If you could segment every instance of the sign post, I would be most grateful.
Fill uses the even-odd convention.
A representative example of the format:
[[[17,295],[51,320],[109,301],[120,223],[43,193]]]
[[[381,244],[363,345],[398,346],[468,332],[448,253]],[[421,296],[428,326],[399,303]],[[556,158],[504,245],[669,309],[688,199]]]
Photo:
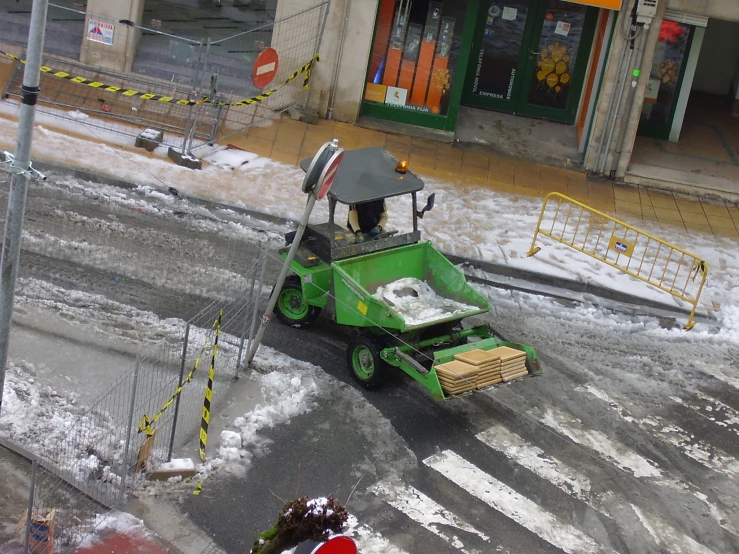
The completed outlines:
[[[344,150],[339,147],[338,139],[325,143],[318,151],[314,157],[303,181],[302,190],[309,195],[306,207],[276,283],[264,314],[261,319],[260,325],[256,335],[250,345],[246,360],[246,366],[251,365],[257,350],[263,338],[265,330],[272,317],[276,303],[290,267],[291,262],[294,258],[306,228],[315,203],[325,197],[334,181],[340,164],[343,159]]]

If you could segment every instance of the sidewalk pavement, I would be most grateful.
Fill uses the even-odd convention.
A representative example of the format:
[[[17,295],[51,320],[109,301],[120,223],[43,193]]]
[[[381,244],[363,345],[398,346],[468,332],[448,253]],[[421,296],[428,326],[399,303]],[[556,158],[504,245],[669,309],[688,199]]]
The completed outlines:
[[[448,182],[465,189],[486,188],[513,195],[544,198],[550,192],[559,192],[617,218],[627,218],[630,222],[651,221],[686,231],[700,231],[718,236],[739,237],[739,206],[719,199],[710,199],[588,178],[584,172],[552,167],[504,157],[482,147],[466,147],[389,134],[361,128],[345,123],[322,120],[315,126],[295,121],[285,116],[268,127],[253,127],[247,132],[229,139],[230,144],[283,163],[296,165],[300,159],[312,156],[325,141],[336,137],[345,149],[376,146],[386,147],[396,158],[408,160],[410,169],[422,177]]]

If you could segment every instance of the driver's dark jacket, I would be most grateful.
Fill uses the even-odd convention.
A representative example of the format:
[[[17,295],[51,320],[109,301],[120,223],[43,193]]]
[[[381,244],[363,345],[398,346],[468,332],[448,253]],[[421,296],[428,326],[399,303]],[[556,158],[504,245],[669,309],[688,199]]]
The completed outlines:
[[[350,210],[356,210],[360,229],[363,233],[368,233],[379,224],[386,209],[384,200],[376,200],[350,206]],[[351,228],[351,226],[348,221],[347,226]],[[356,233],[357,229],[351,229]]]

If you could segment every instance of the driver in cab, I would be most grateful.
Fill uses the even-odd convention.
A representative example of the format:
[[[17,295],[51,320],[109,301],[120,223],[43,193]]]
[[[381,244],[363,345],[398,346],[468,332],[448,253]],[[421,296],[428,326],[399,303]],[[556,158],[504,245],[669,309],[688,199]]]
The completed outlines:
[[[348,226],[355,236],[355,245],[376,237],[382,233],[388,218],[384,199],[377,200],[358,204],[350,204],[348,216]]]

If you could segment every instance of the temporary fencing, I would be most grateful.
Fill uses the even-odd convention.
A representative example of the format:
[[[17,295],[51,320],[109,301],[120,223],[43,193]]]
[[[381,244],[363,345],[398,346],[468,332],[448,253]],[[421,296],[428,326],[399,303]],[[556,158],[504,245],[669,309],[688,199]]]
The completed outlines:
[[[173,454],[198,437],[203,455],[207,438],[207,429],[199,425],[204,406],[219,399],[240,368],[249,332],[253,332],[252,303],[246,300],[241,302],[213,303],[177,331],[172,329],[162,344],[136,356],[134,369],[111,386],[107,392],[87,409],[72,412],[64,436],[43,436],[42,456],[38,456],[39,469],[31,485],[33,514],[39,517],[54,511],[54,523],[49,535],[57,544],[57,552],[71,551],[94,529],[102,514],[115,507],[121,507],[150,471],[171,459]],[[200,326],[215,315],[217,321],[222,321],[225,331],[219,338],[220,348],[216,357],[214,329]],[[28,522],[27,535],[34,536],[39,525]],[[30,552],[47,552],[45,543]],[[198,361],[203,359],[206,367],[199,367]],[[151,419],[145,414],[155,414]]]
[[[168,42],[167,55],[144,49],[138,56],[155,56],[146,63],[133,63],[134,73],[124,73],[84,64],[66,57],[46,56],[42,70],[38,110],[92,129],[135,137],[149,129],[163,133],[160,144],[182,151],[190,152],[276,118],[288,108],[302,104],[307,100],[311,73],[319,59],[317,54],[328,13],[328,0],[312,7],[228,37],[213,39],[209,37],[198,40],[161,33],[157,37]],[[257,56],[266,47],[274,47],[280,58],[275,78],[266,89],[257,88],[250,79]],[[3,97],[18,99],[22,96],[23,58],[0,50],[1,55],[18,63]]]
[[[702,258],[666,241],[559,193],[550,193],[544,201],[528,256],[534,255],[542,249],[535,244],[539,235],[543,235],[592,257],[688,303],[692,308],[685,329],[691,329],[695,324],[694,316],[708,275],[708,266]]]
[[[242,367],[264,298],[264,283],[270,247],[262,234],[200,211],[182,198],[169,216],[150,202],[111,202],[109,192],[69,184],[73,194],[62,184],[34,187],[30,192],[16,299],[18,312],[11,342],[26,334],[41,343],[43,334],[65,338],[55,344],[79,344],[84,353],[74,360],[78,403],[60,396],[49,419],[23,425],[17,440],[33,448],[38,457],[38,477],[34,485],[33,514],[40,517],[55,508],[53,534],[58,552],[71,551],[111,507],[121,506],[146,476],[140,469],[154,469],[172,457],[199,455],[199,438],[207,448],[207,430],[202,427],[204,406],[215,405]],[[11,369],[17,382],[28,382],[30,375],[21,367]],[[0,195],[0,213],[5,213],[5,192]],[[70,354],[61,346],[57,346],[60,359]]]

